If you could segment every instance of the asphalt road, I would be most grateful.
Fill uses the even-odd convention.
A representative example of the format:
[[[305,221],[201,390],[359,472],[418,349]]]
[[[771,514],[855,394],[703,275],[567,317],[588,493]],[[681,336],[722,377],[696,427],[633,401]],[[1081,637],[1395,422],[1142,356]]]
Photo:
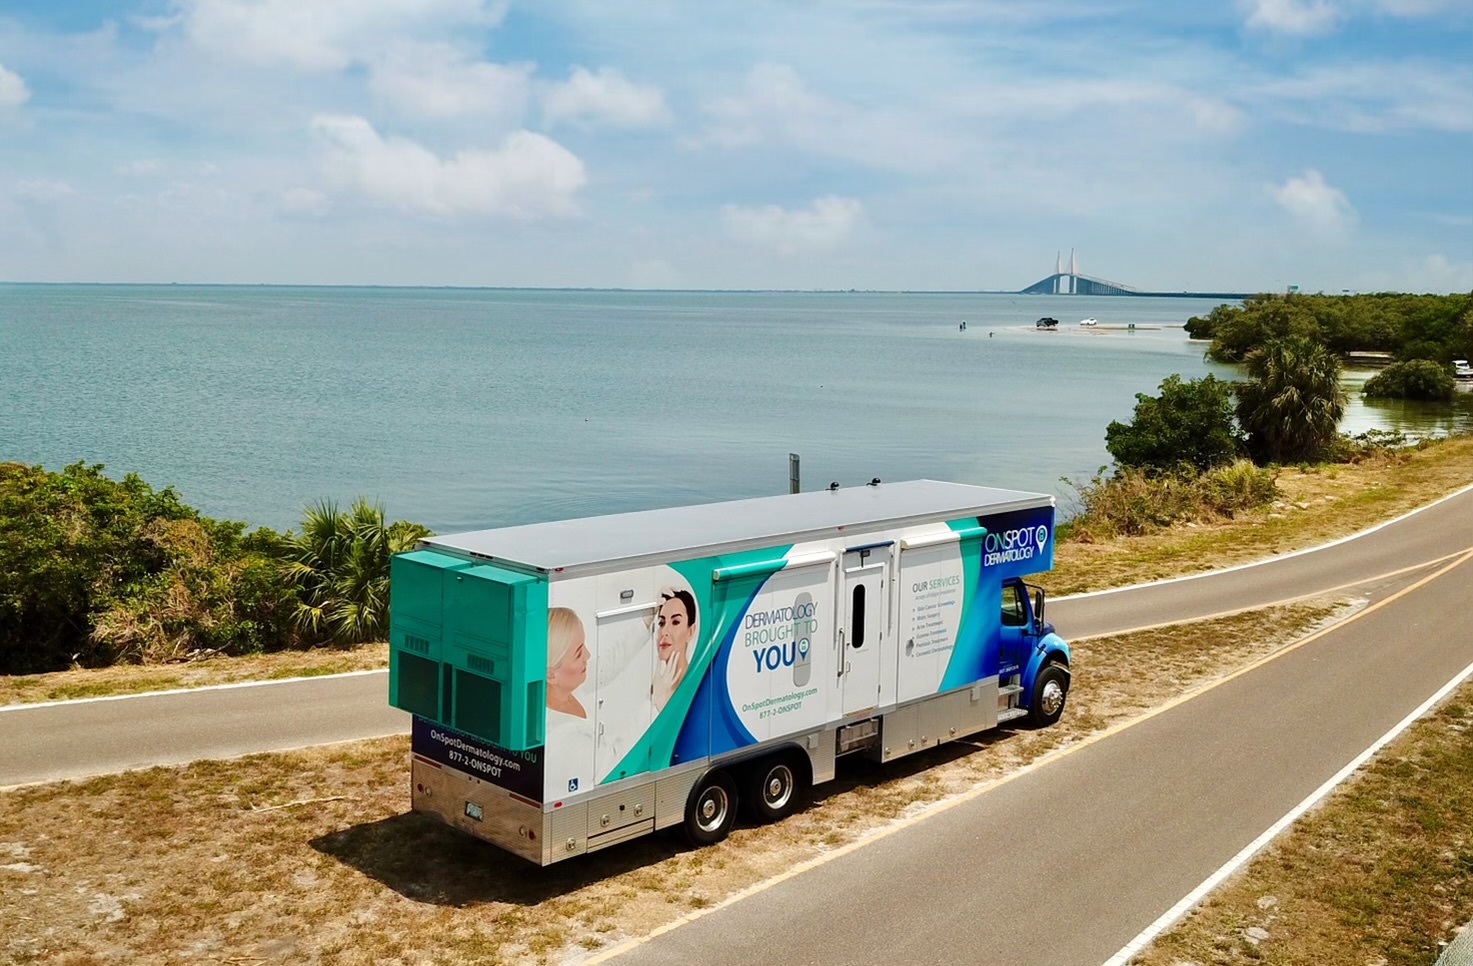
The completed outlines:
[[[1392,573],[1456,554],[1473,546],[1473,488],[1367,534],[1305,552],[1286,555],[1255,565],[1154,584],[1049,601],[1045,612],[1067,641],[1261,606],[1345,587],[1359,587]]]
[[[1473,559],[1419,587],[1361,614],[1287,654],[1102,741],[1089,744],[961,804],[650,940],[612,959],[620,966],[668,964],[1007,964],[1011,966],[1087,966],[1104,962],[1473,661],[1468,602],[1473,600]]]
[[[0,787],[109,773],[161,764],[178,764],[205,758],[222,758],[408,732],[410,715],[387,705],[387,673],[376,672],[275,683],[26,707],[0,708]]]
[[[387,706],[387,674],[379,673],[262,685],[45,706],[0,708],[0,787],[120,771],[125,769],[239,755],[408,732],[408,716]],[[1067,640],[1244,608],[1361,582],[1357,589],[1372,590],[1396,579],[1383,576],[1473,546],[1473,489],[1366,535],[1320,550],[1273,560],[1261,565],[1185,580],[1049,602],[1047,615]]]

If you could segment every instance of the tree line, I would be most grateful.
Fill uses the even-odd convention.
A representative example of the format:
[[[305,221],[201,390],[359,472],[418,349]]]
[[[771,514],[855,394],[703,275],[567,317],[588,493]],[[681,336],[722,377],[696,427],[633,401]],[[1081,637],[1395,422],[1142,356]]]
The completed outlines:
[[[22,463],[0,463],[0,673],[28,673],[129,662],[161,662],[206,652],[242,654],[327,643],[347,643],[385,639],[389,625],[388,558],[431,532],[408,521],[387,522],[382,507],[359,498],[345,509],[328,500],[306,507],[299,530],[284,533],[206,517],[181,501],[172,487],[156,490],[133,473],[117,481],[104,475],[102,464],[75,463],[58,472]]]
[[[1455,386],[1451,365],[1454,359],[1473,359],[1473,294],[1432,295],[1388,293],[1342,296],[1291,293],[1251,295],[1241,306],[1219,305],[1206,316],[1189,318],[1185,328],[1192,338],[1212,340],[1206,354],[1219,362],[1244,363],[1255,352],[1275,341],[1292,338],[1314,341],[1339,358],[1357,350],[1389,353],[1394,363],[1367,383],[1364,391],[1369,395],[1430,399],[1451,399]]]
[[[1233,383],[1211,375],[1186,381],[1174,374],[1161,382],[1158,395],[1139,393],[1131,421],[1113,421],[1106,427],[1106,447],[1114,461],[1114,468],[1103,467],[1086,483],[1065,479],[1078,493],[1077,512],[1061,528],[1060,538],[1088,542],[1092,539],[1146,534],[1181,523],[1209,523],[1266,506],[1278,498],[1277,475],[1279,465],[1350,461],[1406,442],[1399,434],[1372,432],[1352,438],[1337,431],[1347,398],[1339,383],[1339,362],[1323,345],[1300,336],[1274,340],[1246,356],[1247,379]]]

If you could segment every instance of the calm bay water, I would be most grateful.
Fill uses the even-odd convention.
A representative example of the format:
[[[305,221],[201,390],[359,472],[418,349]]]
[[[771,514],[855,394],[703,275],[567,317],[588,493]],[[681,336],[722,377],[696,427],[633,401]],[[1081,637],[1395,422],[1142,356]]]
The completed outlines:
[[[1153,392],[1166,375],[1234,374],[1209,362],[1178,326],[1216,303],[1197,300],[951,294],[729,293],[238,287],[0,285],[0,457],[58,467],[77,460],[105,463],[112,474],[135,471],[157,487],[172,483],[186,501],[211,515],[281,528],[295,525],[306,502],[364,495],[383,501],[389,513],[447,531],[786,492],[788,452],[801,453],[804,488],[924,477],[1051,492],[1069,497],[1059,477],[1086,478],[1108,460],[1103,431],[1109,420],[1130,418],[1136,392]],[[1473,424],[1467,398],[1456,409],[1352,406],[1345,428],[1389,427],[1428,433]],[[1033,329],[1042,314],[1062,320],[1056,333]],[[1087,315],[1100,319],[1093,331],[1076,325]]]

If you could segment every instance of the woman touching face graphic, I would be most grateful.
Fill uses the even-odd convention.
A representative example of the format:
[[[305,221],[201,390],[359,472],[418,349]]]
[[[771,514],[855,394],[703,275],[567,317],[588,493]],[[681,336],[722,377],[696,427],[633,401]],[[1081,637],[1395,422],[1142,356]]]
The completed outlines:
[[[661,593],[661,604],[658,614],[656,631],[657,665],[652,697],[657,710],[663,708],[680,683],[688,667],[690,644],[695,632],[697,610],[693,593],[682,589],[667,589]]]

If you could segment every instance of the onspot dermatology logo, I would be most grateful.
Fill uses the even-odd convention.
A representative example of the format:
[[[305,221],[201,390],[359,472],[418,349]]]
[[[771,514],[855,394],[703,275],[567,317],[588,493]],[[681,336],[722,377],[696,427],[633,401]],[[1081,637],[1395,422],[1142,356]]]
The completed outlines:
[[[1041,524],[997,532],[989,532],[984,539],[984,565],[989,566],[1010,562],[1028,560],[1042,552],[1049,539],[1049,527]]]
[[[793,666],[797,663],[806,663],[809,655],[810,641],[818,626],[815,614],[815,604],[804,594],[804,598],[787,607],[748,613],[744,622],[744,644],[753,656],[756,672],[774,671],[783,666]]]

